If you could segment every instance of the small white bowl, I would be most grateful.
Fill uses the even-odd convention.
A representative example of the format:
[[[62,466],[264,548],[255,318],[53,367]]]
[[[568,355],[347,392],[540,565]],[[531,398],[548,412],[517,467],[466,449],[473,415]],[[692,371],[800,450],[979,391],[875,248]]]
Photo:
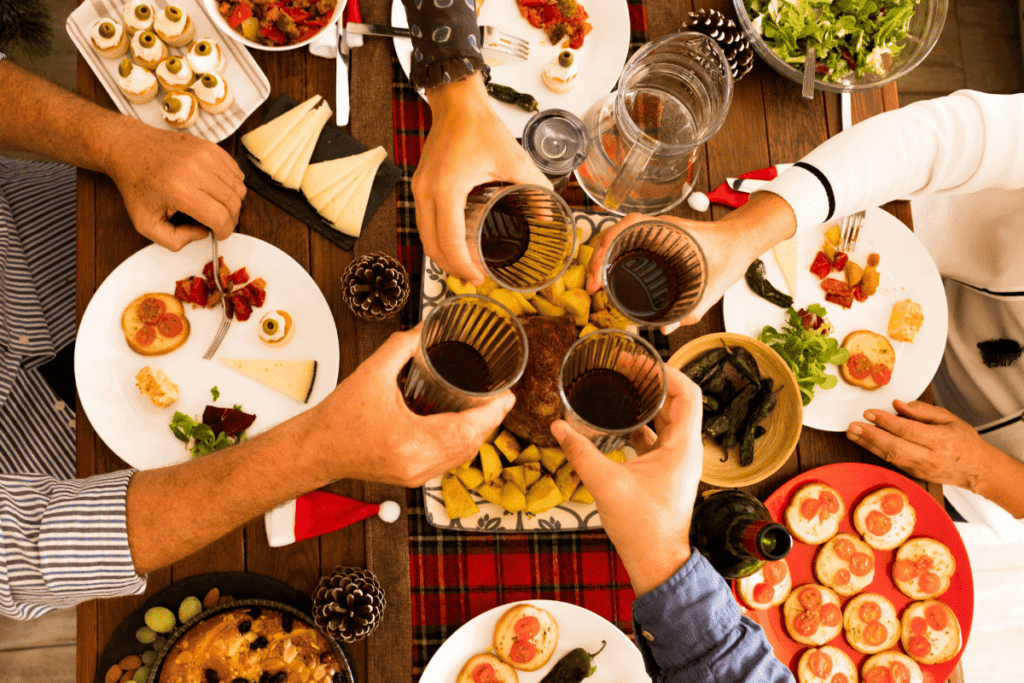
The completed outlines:
[[[245,38],[229,26],[226,20],[220,13],[218,7],[220,3],[216,0],[202,0],[203,8],[221,33],[241,44],[254,49],[268,51],[287,51],[308,45],[329,30],[333,31],[336,24],[344,12],[348,0],[339,0],[329,23],[304,41],[284,46],[268,46]]]

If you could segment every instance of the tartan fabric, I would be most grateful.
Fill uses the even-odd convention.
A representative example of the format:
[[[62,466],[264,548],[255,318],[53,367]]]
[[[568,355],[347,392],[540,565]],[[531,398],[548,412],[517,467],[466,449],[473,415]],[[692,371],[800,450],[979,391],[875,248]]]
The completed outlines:
[[[427,524],[421,489],[408,493],[414,681],[419,679],[425,665],[447,637],[471,618],[499,604],[526,599],[553,599],[574,603],[596,612],[632,635],[632,592],[626,572],[607,537],[602,532],[507,535],[471,534],[442,531]],[[398,230],[398,256],[410,274],[411,289],[410,303],[402,313],[402,326],[407,329],[418,322],[422,280],[423,251],[416,229],[411,177],[418,162],[431,121],[429,110],[394,60],[394,160],[403,173],[396,187]],[[631,25],[630,54],[647,41],[645,9],[641,0],[628,0]],[[595,208],[573,179],[564,196],[574,209],[593,212]],[[661,334],[644,335],[664,354],[668,351],[667,339]]]

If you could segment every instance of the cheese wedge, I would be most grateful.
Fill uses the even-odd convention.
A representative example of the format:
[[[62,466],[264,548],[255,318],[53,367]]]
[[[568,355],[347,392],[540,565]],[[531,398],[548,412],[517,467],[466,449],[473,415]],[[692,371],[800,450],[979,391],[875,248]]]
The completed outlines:
[[[386,154],[381,146],[362,153],[309,165],[302,180],[301,189],[306,196],[311,198],[317,195],[322,191],[341,183],[347,178],[358,176],[365,166],[373,164],[375,168],[379,165]]]
[[[314,96],[285,113],[242,136],[241,141],[248,151],[257,158],[262,158],[270,153],[293,131],[297,128],[303,119],[322,98],[318,95]]]
[[[380,164],[386,157],[386,153],[383,148],[379,147],[370,151],[370,156],[360,163],[355,172],[349,174],[315,193],[306,193],[307,200],[325,217],[340,210],[352,195],[362,178],[368,173],[375,175]]]
[[[308,402],[316,379],[317,362],[312,360],[278,360],[218,358],[223,364],[273,389],[304,403]]]
[[[309,139],[319,134],[319,129],[316,125],[319,119],[316,112],[320,110],[315,110],[306,115],[295,132],[291,134],[267,156],[258,159],[258,165],[276,181],[282,182],[288,169],[296,163]]]
[[[324,126],[333,113],[330,107],[326,103],[314,110],[309,116],[314,117],[309,126],[315,132],[310,136],[306,136],[298,153],[281,172],[280,176],[277,180],[290,189],[298,190],[308,167],[311,158]]]
[[[796,265],[796,235],[788,240],[780,243],[773,248],[773,252],[785,279],[791,296],[796,297],[796,278],[797,274]]]
[[[377,165],[362,174],[351,196],[344,204],[339,211],[328,210],[324,215],[340,232],[355,237],[359,236],[372,187],[376,175]]]

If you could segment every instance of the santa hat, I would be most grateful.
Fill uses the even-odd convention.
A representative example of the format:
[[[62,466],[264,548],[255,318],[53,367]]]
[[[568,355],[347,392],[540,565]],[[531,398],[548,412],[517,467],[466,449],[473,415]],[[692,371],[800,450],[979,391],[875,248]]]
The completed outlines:
[[[397,502],[385,501],[379,504],[366,503],[322,490],[316,490],[289,501],[265,513],[265,524],[269,545],[275,548],[330,532],[376,515],[385,522],[392,523],[400,517],[401,509]]]

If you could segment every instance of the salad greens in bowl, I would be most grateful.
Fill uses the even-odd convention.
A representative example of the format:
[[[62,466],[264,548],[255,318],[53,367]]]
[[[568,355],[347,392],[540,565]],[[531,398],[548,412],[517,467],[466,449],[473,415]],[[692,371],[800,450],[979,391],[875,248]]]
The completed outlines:
[[[807,49],[814,46],[817,63],[815,89],[831,92],[852,92],[871,89],[893,81],[915,68],[933,48],[943,28],[948,0],[733,0],[739,23],[757,53],[777,71],[797,83],[802,82]]]

